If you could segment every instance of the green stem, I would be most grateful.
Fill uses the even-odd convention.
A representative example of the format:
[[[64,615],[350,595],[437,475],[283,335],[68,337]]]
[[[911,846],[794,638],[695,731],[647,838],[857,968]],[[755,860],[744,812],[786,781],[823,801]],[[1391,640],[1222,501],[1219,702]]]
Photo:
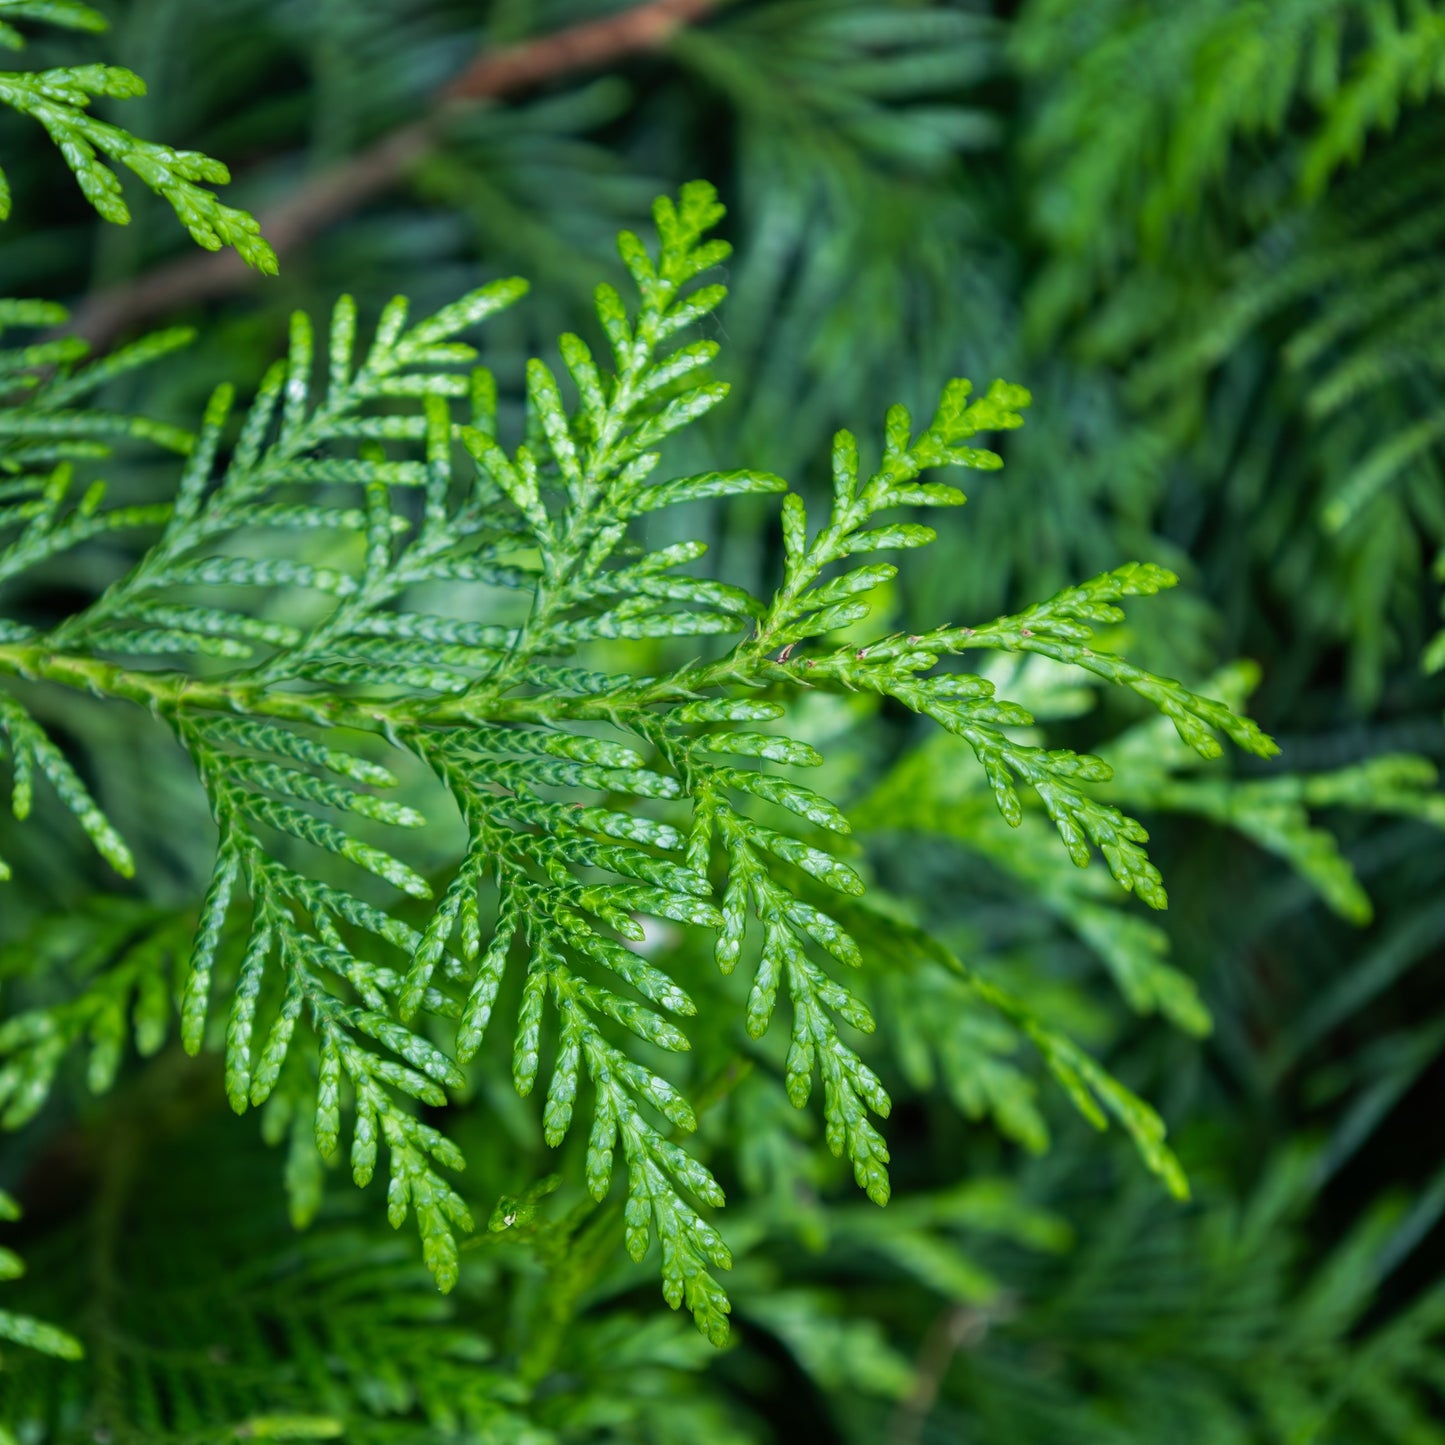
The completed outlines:
[[[173,671],[130,670],[98,658],[53,651],[41,639],[0,643],[0,673],[52,683],[96,696],[129,701],[167,718],[185,710],[218,712],[378,732],[410,723],[423,726],[463,722],[480,718],[522,722],[560,719],[606,719],[621,702],[633,706],[684,698],[700,689],[730,683],[768,680],[769,667],[746,645],[723,659],[686,668],[663,679],[645,679],[614,694],[568,698],[507,697],[480,695],[382,700],[298,692],[250,680],[208,680]]]
[[[102,698],[128,701],[172,722],[186,712],[227,714],[395,736],[399,729],[463,725],[470,721],[544,723],[615,720],[620,708],[635,710],[696,697],[715,687],[740,686],[752,689],[773,685],[855,690],[872,685],[861,659],[886,660],[906,645],[901,637],[890,637],[859,651],[846,647],[789,663],[769,658],[766,634],[755,634],[718,660],[693,663],[665,676],[633,678],[607,693],[569,697],[504,696],[514,682],[506,673],[483,681],[483,687],[461,694],[383,699],[299,691],[290,679],[269,679],[255,671],[209,680],[173,670],[135,670],[92,656],[56,649],[54,636],[0,641],[0,674],[51,683]],[[955,651],[978,642],[971,629],[941,628],[907,641],[907,646],[929,651]],[[984,645],[1002,645],[985,636]]]

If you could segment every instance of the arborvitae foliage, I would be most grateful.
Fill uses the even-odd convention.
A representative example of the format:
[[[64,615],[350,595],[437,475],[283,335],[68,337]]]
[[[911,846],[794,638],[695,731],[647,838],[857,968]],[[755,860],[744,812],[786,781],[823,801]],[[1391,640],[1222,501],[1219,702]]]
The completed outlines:
[[[1377,699],[1388,667],[1419,655],[1428,563],[1442,542],[1439,353],[1431,321],[1438,307],[1440,219],[1425,159],[1439,144],[1442,18],[1438,5],[1347,0],[1244,6],[1207,1],[1163,8],[1108,2],[1083,8],[1045,2],[1028,7],[1015,48],[1027,76],[1063,78],[1044,89],[1025,146],[1038,175],[1032,213],[1049,258],[1030,295],[1031,325],[1041,341],[1073,334],[1085,355],[1127,368],[1136,411],[1166,420],[1179,441],[1199,443],[1198,474],[1254,518],[1246,543],[1258,568],[1298,609],[1302,634],[1321,646],[1348,644],[1353,698]],[[1069,140],[1086,114],[1101,117],[1100,144],[1078,148]],[[1231,546],[1220,571],[1236,570],[1247,548]],[[1323,567],[1335,585],[1308,586]]]
[[[124,166],[167,202],[195,241],[210,251],[232,245],[249,265],[274,274],[277,259],[251,214],[223,205],[204,184],[225,184],[230,178],[227,167],[212,158],[147,141],[90,113],[92,102],[98,97],[131,98],[146,94],[145,81],[128,69],[100,63],[32,71],[0,71],[0,103],[37,123],[51,139],[74,174],[86,198],[106,220],[124,224],[131,219],[116,173],[106,161]],[[24,45],[24,35],[15,22],[40,21],[79,31],[104,31],[108,22],[98,10],[74,0],[0,0],[0,46],[16,51]],[[0,170],[0,221],[9,217],[12,201],[9,182]]]
[[[1442,943],[1439,689],[1420,678],[1442,523],[1433,169],[1440,20],[1433,3],[898,5],[878,0],[453,5],[115,4],[111,52],[163,84],[155,96],[88,95],[73,72],[53,118],[113,219],[120,176],[139,225],[95,227],[28,114],[0,115],[20,213],[5,224],[5,292],[72,297],[79,334],[128,343],[96,363],[48,303],[10,304],[0,495],[6,761],[0,900],[0,1177],[27,1205],[5,1240],[31,1265],[4,1307],[73,1331],[85,1363],[4,1349],[0,1413],[26,1439],[838,1440],[1371,1445],[1438,1434],[1441,1319],[1431,1232],[1445,1202],[1429,1139],[1444,1023],[1426,965]],[[733,294],[668,338],[667,251],[609,244],[661,188],[702,171],[718,178],[740,253],[686,284]],[[169,213],[266,261],[254,228],[198,184],[220,171],[96,124],[102,118],[234,158],[239,203],[264,208],[287,275],[227,302],[243,266],[187,254]],[[962,445],[1008,457],[937,545],[855,556],[860,530],[909,544],[953,478],[901,473]],[[1241,652],[1198,691],[1238,710],[1254,682],[1283,761],[1204,759],[1216,711],[1117,659],[1197,680]],[[1023,401],[1009,389],[939,407],[977,438],[928,426],[943,377],[1005,373],[1039,397],[1023,430],[989,436]],[[1159,1102],[1197,1198],[1183,1206],[1076,1123],[1116,1121],[1176,1191],[1183,1174],[1144,1095]],[[33,63],[91,75],[92,36],[31,27]],[[423,318],[470,292],[486,324],[427,334],[384,303],[400,289]],[[681,420],[628,500],[627,446]],[[684,1296],[727,1352],[655,1303],[659,1256],[669,1297]],[[341,1181],[351,1165],[391,1177],[390,1209]],[[1152,556],[1192,585],[1121,615],[1117,603],[1169,580]],[[79,5],[8,5],[0,20],[80,17]],[[864,459],[835,469],[829,436],[856,427]],[[522,305],[486,284],[516,269],[537,283]],[[599,275],[628,298],[596,316],[585,301]],[[744,383],[707,415],[709,375]],[[906,505],[861,518],[874,487]],[[896,396],[920,422],[879,421]]]
[[[337,303],[318,365],[312,322],[294,317],[289,355],[269,370],[232,429],[235,388],[223,385],[209,402],[170,503],[148,511],[105,505],[103,483],[71,497],[71,464],[34,445],[11,458],[4,571],[17,574],[117,528],[152,525],[159,536],[97,600],[49,630],[8,624],[0,668],[15,678],[145,707],[169,727],[192,761],[220,834],[180,996],[180,1037],[188,1052],[224,1046],[227,1096],[238,1113],[282,1095],[314,1120],[316,1151],[330,1159],[349,1132],[351,1176],[365,1186],[385,1150],[391,1223],[415,1216],[427,1262],[444,1291],[458,1278],[457,1238],[474,1220],[449,1178],[464,1156],[415,1106],[441,1106],[481,1048],[506,974],[524,978],[510,1045],[516,1088],[528,1095],[547,1071],[543,1131],[560,1146],[580,1101],[591,1113],[584,1178],[594,1199],[608,1196],[620,1151],[630,1254],[659,1243],[665,1295],[718,1344],[726,1337],[728,1245],[699,1207],[724,1204],[713,1174],[668,1134],[696,1129],[693,1107],[655,1068],[656,1051],[688,1050],[689,988],[639,950],[648,917],[712,930],[718,969],[753,972],[743,1025],[753,1040],[774,1028],[780,992],[790,1015],[784,1087],[802,1108],[819,1080],[829,1145],[878,1205],[889,1199],[888,1150],[870,1115],[887,1117],[890,1098],[839,1027],[871,1033],[874,1016],[835,972],[861,963],[859,945],[817,888],[858,896],[865,884],[828,839],[851,827],[832,801],[768,765],[816,767],[819,753],[786,733],[789,701],[803,692],[871,692],[927,717],[968,745],[1008,823],[1022,822],[1021,788],[1031,789],[1080,868],[1098,851],[1119,885],[1160,909],[1166,897],[1139,824],[1089,791],[1113,774],[1101,759],[1017,740],[1031,714],[949,659],[986,650],[1040,654],[1131,690],[1159,709],[1199,755],[1218,757],[1217,732],[1266,757],[1274,744],[1233,710],[1090,643],[1123,601],[1174,584],[1165,570],[1131,563],[998,621],[839,641],[898,569],[872,556],[932,544],[937,533],[898,510],[961,504],[961,491],[923,478],[932,468],[997,468],[978,436],[1019,426],[1028,393],[1001,381],[976,400],[967,381],[951,381],[926,428],[892,407],[872,465],[848,431],[834,438],[832,507],[819,525],[778,475],[750,469],[661,474],[659,445],[726,397],[706,373],[718,343],[685,339],[725,294],[707,275],[729,252],[708,234],[723,214],[710,187],[698,182],[656,205],[657,248],[626,232],[618,245],[638,291],[633,308],[608,284],[595,297],[611,355],[599,361],[575,333],[559,342],[571,400],[545,360],[527,363],[524,441],[499,436],[495,381],[457,336],[523,296],[522,281],[499,281],[416,323],[397,299],[362,346],[352,300]],[[782,492],[783,579],[770,599],[681,570],[703,555],[697,541],[648,546],[644,519],[699,499]],[[39,1109],[65,1043],[109,1014],[96,993],[161,998],[124,955],[125,981],[102,974],[79,1001],[10,1021],[4,1095],[12,1124]],[[126,843],[18,694],[8,693],[1,714],[19,819],[43,779],[116,872],[134,872]],[[1065,1041],[1034,1039],[1089,1116],[1118,1113],[1171,1189],[1186,1188],[1154,1116]],[[467,829],[465,855],[434,885],[406,859],[405,832],[428,823],[428,812],[386,796],[401,774],[425,771]],[[608,639],[732,636],[732,645],[652,676],[596,667]],[[332,566],[310,561],[324,533],[354,537]],[[978,995],[1035,1030],[1024,1008],[980,985]],[[436,902],[416,928],[395,895]],[[224,945],[239,927],[239,961]]]

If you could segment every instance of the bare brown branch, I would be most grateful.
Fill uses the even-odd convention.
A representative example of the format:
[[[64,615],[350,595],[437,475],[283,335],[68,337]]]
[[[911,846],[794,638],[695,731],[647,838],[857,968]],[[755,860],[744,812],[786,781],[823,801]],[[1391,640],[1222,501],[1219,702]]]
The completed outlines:
[[[548,36],[481,54],[437,95],[432,111],[336,166],[306,179],[295,192],[259,215],[262,231],[280,257],[295,253],[330,225],[396,185],[433,144],[446,122],[461,110],[508,97],[545,82],[606,65],[632,54],[662,46],[680,27],[699,21],[721,0],[648,0],[618,14],[578,24]],[[95,292],[76,309],[68,329],[101,350],[138,324],[182,306],[219,298],[247,287],[258,275],[228,251],[185,255],[135,279]]]
[[[653,0],[614,15],[576,25],[547,37],[481,55],[442,92],[441,100],[452,102],[496,98],[570,72],[599,68],[627,55],[662,45],[682,26],[697,22],[718,5],[718,0]]]

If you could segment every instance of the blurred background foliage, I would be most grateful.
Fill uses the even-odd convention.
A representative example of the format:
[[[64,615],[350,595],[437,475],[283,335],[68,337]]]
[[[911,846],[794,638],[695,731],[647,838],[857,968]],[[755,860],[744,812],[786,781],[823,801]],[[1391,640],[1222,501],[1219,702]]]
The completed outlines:
[[[402,291],[426,309],[500,274],[530,275],[535,299],[494,324],[487,359],[503,377],[585,315],[586,294],[656,193],[705,174],[729,203],[731,297],[719,325],[736,393],[688,445],[825,488],[831,430],[871,424],[894,398],[924,408],[948,375],[1007,376],[1034,391],[1034,410],[956,524],[898,580],[895,613],[931,624],[981,620],[1135,556],[1177,568],[1186,582],[1129,641],[1141,662],[1201,684],[1221,659],[1250,659],[1212,681],[1282,741],[1283,759],[1208,779],[1162,731],[1035,666],[1010,689],[1069,743],[1131,759],[1119,797],[1149,822],[1173,906],[1153,917],[1071,866],[1032,816],[1011,833],[946,736],[914,749],[906,719],[822,700],[804,725],[830,744],[831,795],[852,794],[861,852],[881,894],[866,929],[880,1030],[873,1054],[894,1095],[895,1202],[882,1215],[853,1194],[811,1125],[747,1078],[729,1081],[703,1125],[729,1196],[738,1332],[717,1356],[588,1234],[618,1227],[543,1195],[549,1163],[530,1115],[484,1067],[456,1123],[476,1164],[467,1197],[506,1224],[478,1237],[457,1295],[443,1302],[368,1201],[338,1190],[318,1205],[254,1165],[251,1128],[224,1117],[218,1081],[144,1028],[111,1096],[91,1100],[81,1076],[0,1152],[0,1178],[28,1207],[12,1234],[31,1268],[6,1301],[78,1328],[98,1373],[6,1355],[0,1395],[15,1419],[70,1422],[20,1439],[86,1439],[89,1379],[139,1439],[783,1440],[1158,1445],[1445,1441],[1445,1160],[1438,1115],[1445,1084],[1445,854],[1431,766],[1445,753],[1439,643],[1445,466],[1445,7],[1422,0],[1034,0],[1016,4],[785,0],[620,5],[589,0],[108,0],[107,57],[147,76],[151,94],[122,102],[129,127],[227,160],[229,203],[255,210],[282,257],[275,280],[190,254],[163,204],[137,188],[128,229],[100,225],[20,118],[0,118],[16,211],[0,242],[0,292],[62,300],[102,348],[164,323],[198,326],[190,351],[115,382],[113,404],[188,425],[217,380],[257,375],[283,342],[288,311],[350,290],[369,308]],[[81,760],[125,751],[133,768],[88,771],[141,858],[145,887],[102,901],[100,872],[62,830],[1,851],[25,864],[0,906],[0,985],[11,1013],[134,950],[112,1008],[73,1022],[101,1085],[116,1072],[132,997],[169,970],[210,861],[204,802],[160,732],[75,698],[46,698],[46,720]],[[1121,1144],[1096,1139],[1038,1083],[1039,1064],[938,959],[915,925],[1086,1041],[1166,1115],[1196,1190],[1188,1206],[1164,1199]],[[751,582],[774,567],[772,531],[744,504],[711,523],[718,572]],[[17,599],[24,616],[63,612],[105,579],[86,574]],[[165,468],[140,448],[107,473],[142,494]],[[44,62],[90,58],[94,40],[59,35],[32,43]],[[559,1287],[583,1308],[560,1334],[546,1323]]]

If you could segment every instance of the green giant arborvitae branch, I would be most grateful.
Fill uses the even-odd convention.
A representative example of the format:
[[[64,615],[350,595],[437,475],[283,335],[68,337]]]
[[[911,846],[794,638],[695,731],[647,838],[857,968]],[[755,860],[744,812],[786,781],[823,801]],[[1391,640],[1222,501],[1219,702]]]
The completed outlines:
[[[451,1179],[463,1156],[415,1107],[443,1105],[489,1037],[504,976],[521,977],[511,1064],[521,1094],[544,1082],[543,1131],[555,1146],[587,1112],[586,1188],[601,1200],[624,1173],[626,1248],[638,1258],[658,1239],[665,1295],[721,1342],[729,1305],[715,1276],[731,1255],[704,1211],[724,1203],[713,1174],[675,1138],[696,1128],[695,1112],[658,1061],[689,1046],[690,992],[642,947],[646,917],[712,931],[718,968],[753,973],[742,1028],[757,1040],[787,1018],[786,1092],[802,1108],[820,1082],[828,1142],[878,1204],[888,1199],[885,1087],[848,1040],[874,1018],[842,978],[863,956],[844,919],[865,883],[835,848],[850,824],[835,803],[792,776],[822,759],[785,730],[793,701],[811,690],[889,697],[964,740],[982,767],[1005,819],[1020,821],[1022,789],[1036,795],[1076,863],[1101,853],[1117,882],[1157,908],[1166,900],[1139,824],[1089,791],[1111,775],[1102,760],[1019,740],[1032,717],[952,659],[981,650],[1038,653],[1139,693],[1203,756],[1218,755],[1216,731],[1265,756],[1273,743],[1230,709],[1091,644],[1120,602],[1173,584],[1162,568],[1126,565],[1009,618],[855,640],[873,592],[897,571],[874,557],[933,542],[911,509],[957,506],[964,494],[923,476],[936,467],[997,468],[978,436],[1019,426],[1027,392],[998,381],[979,399],[955,380],[922,431],[895,406],[871,470],[849,432],[835,439],[832,508],[818,526],[780,476],[748,468],[669,476],[658,447],[725,398],[707,372],[718,345],[685,338],[724,296],[705,276],[729,251],[708,235],[723,211],[701,182],[656,205],[657,251],[625,233],[619,246],[638,293],[631,309],[609,285],[596,292],[607,357],[568,334],[558,348],[572,397],[546,361],[527,364],[524,441],[503,437],[495,382],[459,335],[523,296],[523,282],[497,281],[418,323],[395,300],[361,351],[355,306],[338,302],[319,366],[311,322],[295,317],[289,350],[238,414],[232,386],[212,396],[169,505],[108,508],[99,484],[75,501],[43,385],[16,403],[3,483],[1,580],[137,526],[157,534],[135,565],[87,606],[48,631],[10,622],[0,635],[0,723],[22,818],[42,778],[117,871],[132,871],[128,848],[28,705],[35,687],[61,685],[155,713],[190,755],[220,835],[179,1005],[186,1048],[224,1047],[227,1095],[240,1112],[284,1090],[293,1116],[312,1115],[316,1150],[336,1154],[349,1116],[351,1172],[363,1186],[385,1156],[391,1221],[415,1215],[428,1264],[444,1290],[458,1277],[456,1233],[473,1222]],[[751,493],[782,493],[783,579],[771,598],[682,570],[705,552],[697,541],[649,547],[647,519],[665,508]],[[1097,1089],[1175,1189],[1184,1185],[1154,1116],[1071,1045],[1031,1024],[1019,1003],[978,980],[975,999],[1019,1016],[1078,1099]],[[26,1048],[13,1020],[0,1037],[16,1053],[0,1079],[0,1104],[24,1114],[43,1098],[56,1053]],[[466,829],[464,853],[436,885],[406,840],[448,814]],[[655,660],[676,637],[701,656],[646,676],[617,670],[618,643],[645,642]],[[34,375],[34,353],[11,353],[17,375]]]

